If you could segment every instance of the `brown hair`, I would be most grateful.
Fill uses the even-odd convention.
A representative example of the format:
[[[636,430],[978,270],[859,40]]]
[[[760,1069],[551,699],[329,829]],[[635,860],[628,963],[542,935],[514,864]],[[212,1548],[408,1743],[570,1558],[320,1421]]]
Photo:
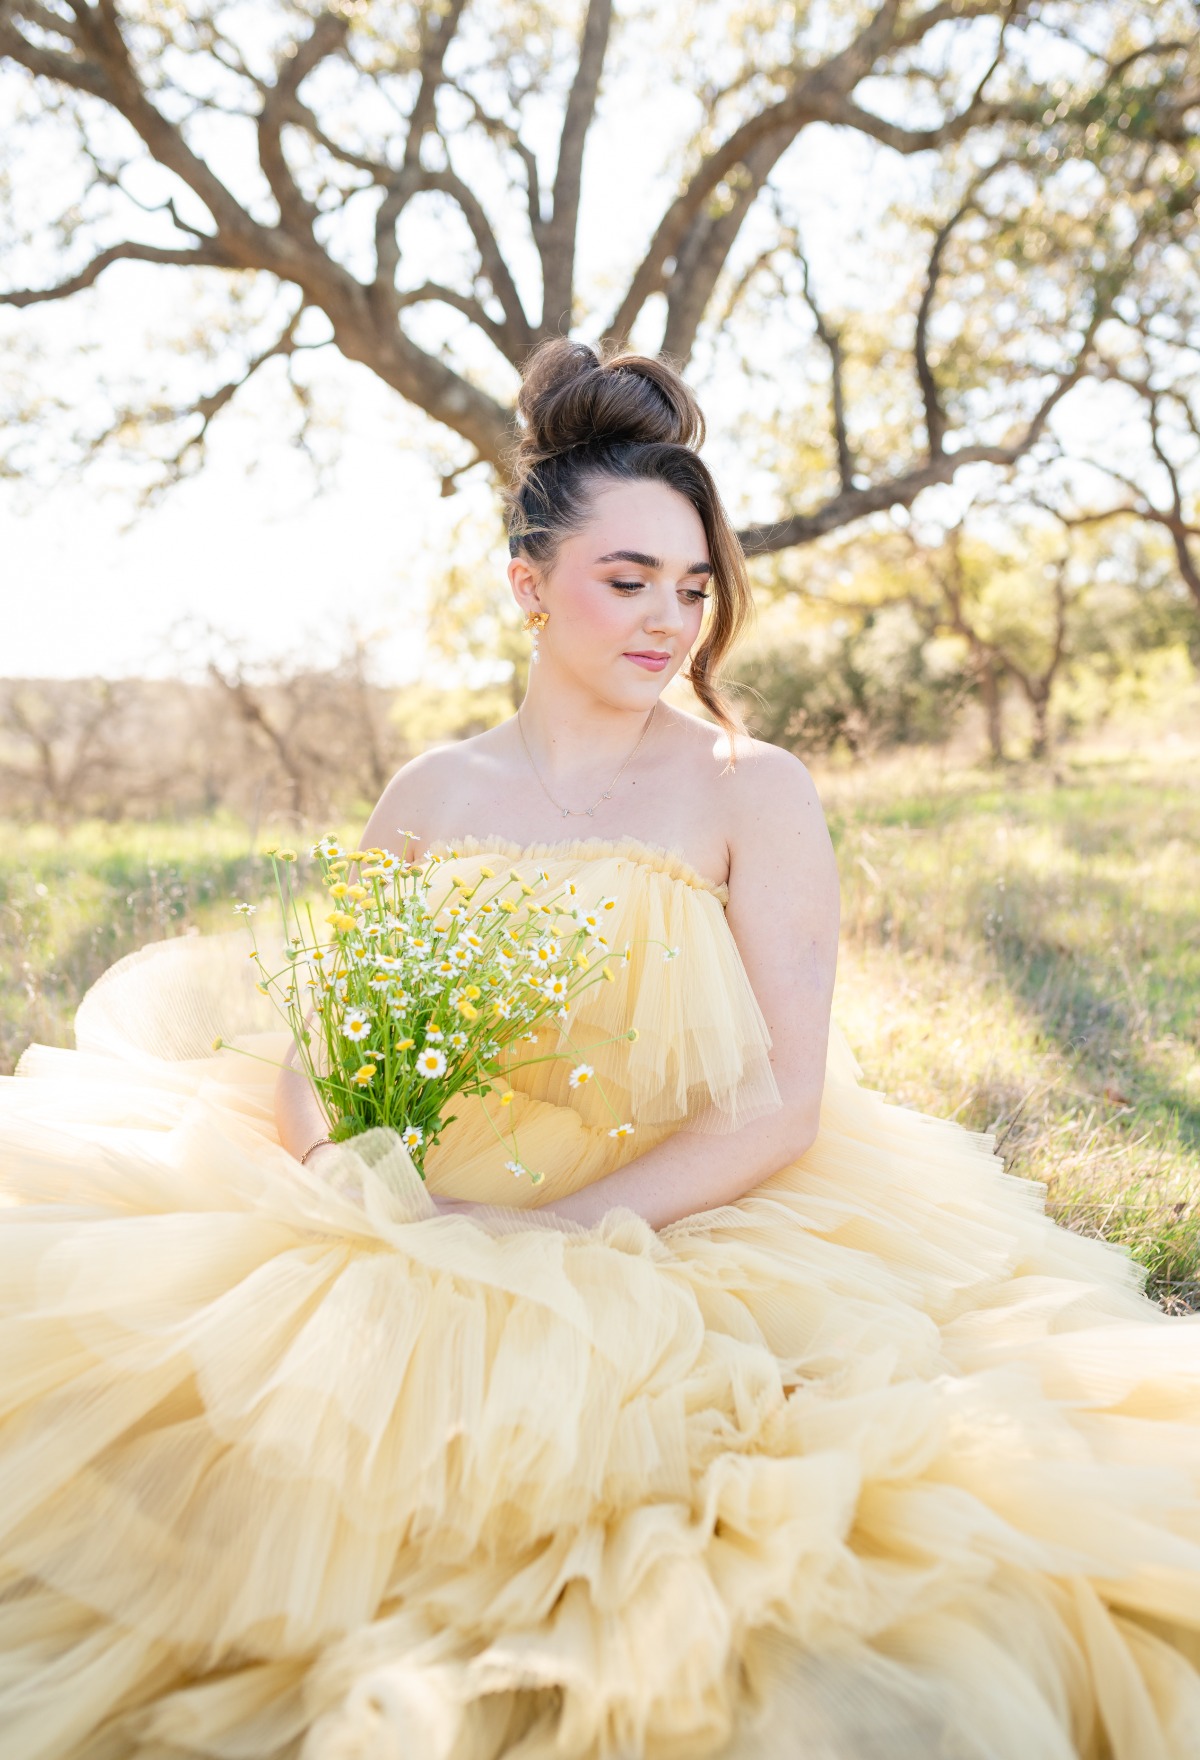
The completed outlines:
[[[584,344],[557,337],[538,345],[527,362],[516,409],[525,423],[511,462],[511,483],[505,495],[509,550],[545,567],[552,565],[563,538],[586,524],[597,481],[658,480],[685,497],[701,518],[710,550],[714,607],[702,639],[693,653],[688,676],[699,700],[731,738],[741,725],[720,684],[720,665],[749,618],[753,607],[742,549],[708,468],[696,454],[705,434],[704,417],[691,390],[668,361],[631,353],[598,352]]]

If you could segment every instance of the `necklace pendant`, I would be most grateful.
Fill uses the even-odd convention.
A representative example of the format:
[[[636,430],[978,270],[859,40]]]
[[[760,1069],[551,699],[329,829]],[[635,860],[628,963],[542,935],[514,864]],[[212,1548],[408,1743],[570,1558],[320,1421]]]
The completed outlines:
[[[561,809],[561,816],[565,817],[569,816],[570,812],[569,808],[565,807]]]
[[[605,800],[611,798],[611,790],[606,790],[600,799]]]
[[[587,815],[592,816],[595,810],[595,806],[586,809]]]

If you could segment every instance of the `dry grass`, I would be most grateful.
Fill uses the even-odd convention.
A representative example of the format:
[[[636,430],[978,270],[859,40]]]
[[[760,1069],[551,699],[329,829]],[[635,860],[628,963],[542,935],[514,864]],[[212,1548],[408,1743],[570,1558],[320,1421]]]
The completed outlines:
[[[1071,1227],[1120,1240],[1146,1266],[1153,1291],[1170,1307],[1200,1306],[1200,793],[1194,786],[1196,753],[1166,750],[1147,759],[1062,766],[1057,783],[1040,772],[1004,780],[959,773],[951,778],[896,764],[823,780],[843,876],[846,918],[836,1011],[872,1083],[903,1102],[994,1133],[1010,1170],[1046,1183],[1052,1213]]]
[[[872,1082],[903,1102],[994,1131],[1010,1168],[1047,1184],[1051,1207],[1063,1223],[1125,1242],[1146,1267],[1155,1293],[1170,1306],[1200,1306],[1200,792],[1194,785],[1198,753],[1179,746],[1142,757],[1064,761],[1058,780],[1042,772],[995,777],[908,756],[820,778],[838,845],[845,897],[845,930],[836,1012]],[[167,826],[79,824],[63,837],[45,827],[11,828],[0,842],[0,1068],[9,1069],[29,1038],[67,1044],[73,1010],[84,988],[114,959],[145,941],[191,928],[229,927],[233,898],[254,895],[262,872],[237,821]]]

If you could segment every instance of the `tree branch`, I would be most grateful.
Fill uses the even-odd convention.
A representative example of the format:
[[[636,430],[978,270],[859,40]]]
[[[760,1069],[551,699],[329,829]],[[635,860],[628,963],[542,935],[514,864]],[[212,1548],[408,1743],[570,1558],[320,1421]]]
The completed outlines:
[[[21,308],[66,298],[92,285],[112,263],[123,260],[189,267],[203,266],[228,268],[231,264],[214,240],[194,248],[168,248],[128,242],[112,246],[102,251],[80,272],[52,288],[37,290],[29,289],[0,292],[0,304]]]
[[[571,327],[582,163],[587,134],[592,123],[611,25],[612,0],[588,0],[576,71],[566,105],[552,195],[552,211],[538,238],[543,274],[543,305],[540,332],[544,336]]]
[[[308,38],[290,46],[278,71],[275,86],[264,91],[257,127],[259,160],[279,209],[281,224],[302,236],[311,237],[318,209],[303,196],[288,166],[282,143],[282,132],[303,80],[325,59],[343,49],[348,28],[347,16],[326,12],[319,15]]]
[[[816,334],[828,353],[831,365],[831,397],[835,444],[841,493],[852,492],[855,463],[848,436],[844,387],[844,361],[840,333],[829,325],[821,312],[813,289],[809,262],[797,236],[795,244],[795,254],[800,265],[805,299],[813,318]]]
[[[976,209],[981,190],[997,171],[1011,163],[1011,159],[1006,156],[977,173],[970,183],[965,196],[957,209],[936,232],[927,267],[925,281],[917,311],[914,339],[914,364],[925,415],[928,451],[931,459],[943,453],[947,421],[936,378],[929,359],[928,332],[947,247],[954,232],[966,215]]]
[[[483,205],[465,181],[451,167],[441,170],[422,169],[418,186],[423,190],[437,190],[451,197],[463,213],[479,251],[482,271],[505,312],[504,352],[514,364],[519,362],[522,352],[532,346],[535,336],[515,283]]]
[[[421,153],[425,137],[436,128],[436,102],[438,88],[443,78],[445,58],[459,24],[466,0],[450,0],[442,14],[434,14],[434,23],[422,42],[418,89],[409,117],[402,164],[398,172],[387,174],[385,194],[376,216],[374,233],[376,268],[370,299],[378,318],[399,313],[396,298],[396,275],[399,262],[398,222],[405,208],[422,183]],[[422,13],[422,25],[429,23],[430,13]]]
[[[916,17],[901,31],[898,26],[900,0],[888,0],[848,47],[816,68],[796,67],[793,87],[784,97],[747,120],[703,160],[664,215],[607,330],[616,341],[625,342],[647,299],[666,285],[668,262],[688,254],[687,237],[692,226],[706,224],[703,212],[712,194],[740,166],[750,167],[752,154],[769,138],[775,142],[772,164],[802,129],[815,121],[856,128],[908,154],[957,141],[972,129],[1008,113],[1005,105],[975,97],[963,110],[932,130],[907,130],[888,123],[855,105],[848,95],[871,70],[881,54],[896,46],[899,37],[908,46],[922,39],[940,20],[937,6]],[[1012,0],[981,0],[969,10],[976,16],[1008,11]],[[672,352],[686,359],[678,343]]]

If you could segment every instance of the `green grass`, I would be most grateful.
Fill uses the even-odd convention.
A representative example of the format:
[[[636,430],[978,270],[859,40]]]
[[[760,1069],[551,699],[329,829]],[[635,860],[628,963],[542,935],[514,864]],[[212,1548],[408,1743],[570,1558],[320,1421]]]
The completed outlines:
[[[1169,1307],[1200,1307],[1200,792],[1194,785],[1197,752],[1167,749],[1142,759],[1060,762],[1057,780],[1042,770],[996,777],[906,755],[820,778],[838,849],[844,893],[844,933],[836,1011],[871,1083],[901,1101],[995,1133],[1009,1169],[1046,1183],[1051,1210],[1066,1225],[1124,1242],[1148,1270],[1151,1290]],[[29,1039],[69,1044],[72,1012],[83,990],[114,959],[153,938],[233,925],[232,901],[262,895],[263,870],[236,821],[171,825],[79,825],[66,832],[9,825],[0,844],[0,1068],[9,1069]]]

